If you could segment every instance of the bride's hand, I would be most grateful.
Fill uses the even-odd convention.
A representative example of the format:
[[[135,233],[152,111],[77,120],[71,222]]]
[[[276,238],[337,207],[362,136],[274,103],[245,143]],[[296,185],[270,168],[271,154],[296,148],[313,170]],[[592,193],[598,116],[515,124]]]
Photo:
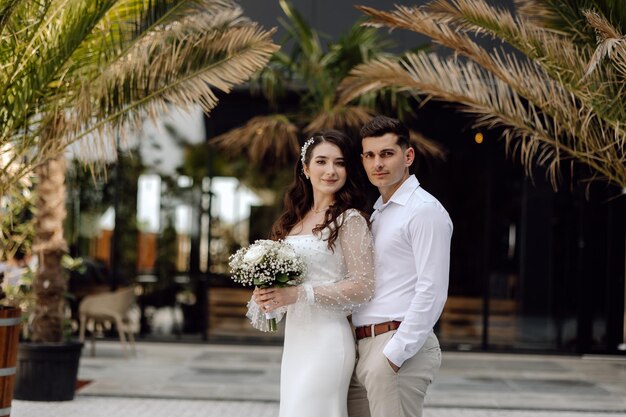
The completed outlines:
[[[297,302],[298,292],[296,287],[285,287],[281,288],[274,288],[258,289],[256,297],[256,301],[267,313],[278,308],[292,304]]]

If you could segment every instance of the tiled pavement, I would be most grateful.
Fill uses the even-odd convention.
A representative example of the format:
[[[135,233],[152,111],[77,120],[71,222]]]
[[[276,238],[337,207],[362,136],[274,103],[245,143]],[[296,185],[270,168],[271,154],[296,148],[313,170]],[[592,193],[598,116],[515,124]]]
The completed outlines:
[[[106,396],[209,400],[246,400],[277,401],[279,396],[279,376],[281,353],[281,347],[207,345],[187,344],[181,345],[145,343],[138,345],[136,357],[124,359],[117,345],[110,343],[98,343],[96,357],[91,358],[85,350],[81,361],[79,379],[94,381],[79,391],[81,396]]]
[[[124,358],[116,342],[97,342],[97,357],[91,358],[85,350],[78,378],[93,381],[79,391],[74,401],[59,403],[42,403],[14,401],[12,417],[127,416],[131,417],[186,416],[218,417],[255,416],[277,416],[278,384],[281,349],[276,347],[140,343],[135,357]],[[626,358],[607,357],[589,358],[444,352],[444,361],[438,378],[429,391],[425,417],[580,417],[613,416],[626,417]]]
[[[278,413],[278,404],[274,402],[266,402],[187,400],[144,399],[124,398],[83,397],[79,396],[74,401],[65,403],[38,403],[19,401],[14,401],[12,417],[109,417],[114,416],[127,417],[276,417]],[[425,410],[424,417],[626,417],[623,413],[554,411],[487,409],[435,408],[430,407]]]
[[[440,406],[512,408],[517,409],[600,411],[626,412],[626,357],[617,358],[603,357],[563,357],[555,356],[465,353],[445,353],[441,371],[431,389],[427,398],[427,404]]]

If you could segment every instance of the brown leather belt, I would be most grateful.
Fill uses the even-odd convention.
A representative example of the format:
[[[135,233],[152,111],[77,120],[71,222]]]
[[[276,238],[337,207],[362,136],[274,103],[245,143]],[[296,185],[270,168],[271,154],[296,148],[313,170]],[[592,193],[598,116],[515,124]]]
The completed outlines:
[[[357,327],[355,329],[356,339],[359,340],[369,337],[373,337],[399,328],[401,323],[400,321],[389,321],[373,325]]]

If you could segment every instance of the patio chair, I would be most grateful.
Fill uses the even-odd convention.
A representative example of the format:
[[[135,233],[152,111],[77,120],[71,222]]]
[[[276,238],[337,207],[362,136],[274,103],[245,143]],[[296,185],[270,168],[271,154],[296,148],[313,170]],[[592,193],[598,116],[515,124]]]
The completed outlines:
[[[110,322],[114,323],[117,329],[122,347],[124,356],[127,356],[126,337],[130,343],[133,355],[135,353],[134,336],[127,315],[135,300],[134,288],[128,287],[119,289],[114,292],[91,295],[84,297],[79,306],[80,328],[80,332],[79,337],[81,342],[84,342],[85,332],[88,322],[93,322],[93,330],[91,334],[91,355],[95,357],[95,332],[97,323]]]

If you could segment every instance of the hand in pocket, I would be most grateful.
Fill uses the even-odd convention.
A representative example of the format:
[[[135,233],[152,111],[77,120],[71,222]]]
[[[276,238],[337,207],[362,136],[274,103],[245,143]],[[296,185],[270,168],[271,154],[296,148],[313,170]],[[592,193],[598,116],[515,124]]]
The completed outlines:
[[[387,361],[390,366],[394,372],[394,373],[398,373],[400,369],[401,368],[397,366],[387,358],[386,359]]]

